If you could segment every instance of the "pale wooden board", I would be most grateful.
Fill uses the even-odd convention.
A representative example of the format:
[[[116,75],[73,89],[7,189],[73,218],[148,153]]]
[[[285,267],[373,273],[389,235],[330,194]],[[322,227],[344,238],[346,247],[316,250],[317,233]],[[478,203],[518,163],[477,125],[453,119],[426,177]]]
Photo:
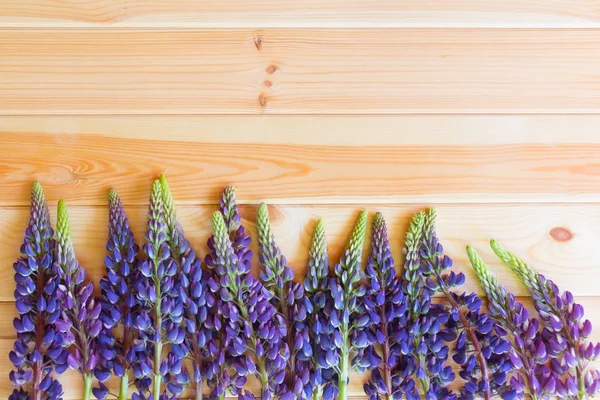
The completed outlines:
[[[82,387],[80,375],[74,371],[69,371],[59,377],[65,391],[65,400],[77,400],[81,398]],[[586,318],[590,320],[595,327],[600,326],[600,298],[580,298],[575,301],[582,304],[586,311]],[[361,374],[353,371],[350,375],[350,380],[348,394],[351,399],[365,398],[362,386],[369,376],[368,372]],[[0,341],[0,354],[7,354],[12,348],[13,342],[13,338],[2,338]],[[9,382],[4,380],[0,382],[0,398],[6,398],[12,390]],[[7,376],[12,367],[12,363],[8,362],[0,362],[0,376]],[[255,393],[259,392],[258,380],[250,379],[245,387]],[[589,339],[591,342],[598,342],[600,339],[600,329],[595,329]],[[109,387],[114,391],[118,391],[118,380],[111,378],[108,383]],[[533,309],[530,299],[520,299],[528,306]],[[454,388],[459,387],[460,383],[459,378],[450,386]],[[6,305],[0,303],[0,310],[3,311]],[[458,368],[454,365],[457,375],[458,377]]]
[[[6,134],[33,135],[49,135],[44,141],[52,140],[62,144],[76,142],[88,135],[94,135],[113,140],[119,138],[143,140],[235,144],[265,144],[343,146],[383,146],[387,147],[437,145],[463,146],[482,145],[531,144],[549,145],[560,144],[600,144],[600,115],[509,114],[505,115],[272,115],[266,116],[244,115],[125,115],[10,116],[0,117],[0,133],[6,141]]]
[[[130,205],[147,205],[151,181],[163,172],[171,179],[175,196],[181,204],[215,204],[224,185],[236,184],[240,203],[258,202],[307,204],[322,203],[388,203],[392,202],[433,203],[543,202],[561,201],[600,202],[599,168],[600,146],[597,139],[576,143],[509,143],[473,143],[439,145],[434,142],[402,145],[400,140],[380,141],[371,146],[362,138],[356,144],[285,144],[249,139],[240,143],[219,143],[202,140],[200,125],[197,140],[161,140],[159,131],[168,136],[171,130],[166,124],[143,139],[143,124],[133,138],[121,138],[109,127],[81,127],[91,131],[84,134],[50,126],[41,132],[56,129],[64,134],[50,133],[13,131],[10,126],[2,128],[2,145],[0,149],[0,205],[28,205],[31,180],[41,181],[51,202],[63,198],[71,204],[104,205],[106,192],[110,186],[118,187],[124,201]],[[377,120],[374,116],[370,123],[362,123],[365,129],[377,129]],[[317,128],[311,139],[318,143],[316,133],[327,134]],[[187,127],[181,126],[172,131],[181,133]],[[269,128],[273,132],[277,129],[275,124]]]
[[[600,109],[600,85],[596,73],[600,66],[600,29],[436,29],[400,28],[396,29],[246,29],[150,30],[4,30],[0,36],[0,65],[0,114],[67,114],[71,113],[176,114],[239,113],[244,114],[377,113],[597,113]]]
[[[285,1],[269,0],[241,1],[197,0],[174,0],[167,2],[157,0],[131,1],[117,0],[107,2],[98,0],[86,1],[27,0],[15,1],[4,0],[0,12],[0,27],[80,27],[84,26],[107,27],[172,27],[177,28],[214,27],[359,27],[430,26],[434,27],[461,26],[475,27],[506,26],[529,26],[569,27],[598,26],[600,17],[598,0],[509,0],[505,1],[483,0],[434,0],[425,2],[417,0],[396,1],[392,0],[289,0]]]
[[[507,248],[531,262],[538,270],[554,280],[560,286],[580,296],[597,296],[600,271],[595,244],[600,241],[600,204],[584,205],[437,205],[439,236],[448,253],[454,260],[456,269],[464,272],[467,276],[466,290],[481,292],[466,257],[465,246],[470,243],[476,247],[502,282],[517,295],[528,295],[527,291],[510,271],[492,253],[486,241],[493,237],[504,244]],[[361,205],[305,206],[279,206],[270,207],[275,236],[290,265],[297,271],[297,280],[303,279],[308,261],[308,251],[315,222],[320,217],[324,219],[332,264],[339,259]],[[105,207],[69,207],[75,251],[81,264],[85,267],[92,281],[97,283],[105,271],[103,264],[107,231],[107,211]],[[17,257],[28,215],[27,208],[1,208],[0,213],[0,232],[4,233],[0,246],[0,301],[13,301],[14,285],[12,263]],[[203,257],[207,251],[206,242],[211,233],[210,217],[214,206],[179,206],[178,212],[187,236]],[[368,207],[371,212],[382,211],[387,220],[393,253],[398,262],[402,261],[401,251],[410,216],[420,208],[415,205],[379,205]],[[126,207],[137,239],[143,239],[148,213],[146,207]],[[241,214],[254,239],[256,206],[241,206]],[[560,227],[572,234],[571,239],[561,234]],[[255,255],[254,272],[258,271],[258,261]],[[256,239],[251,247],[256,254]],[[368,244],[363,255],[366,262]]]

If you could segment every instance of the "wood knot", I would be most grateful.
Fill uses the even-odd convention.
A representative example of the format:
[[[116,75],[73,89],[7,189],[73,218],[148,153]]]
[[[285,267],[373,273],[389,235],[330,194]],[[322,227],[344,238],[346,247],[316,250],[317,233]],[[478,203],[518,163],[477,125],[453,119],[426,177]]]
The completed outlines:
[[[264,86],[268,88],[272,86],[272,82],[268,80],[265,80],[264,82]]]
[[[265,72],[270,75],[271,75],[277,71],[278,67],[275,65],[271,65],[267,67]]]
[[[572,232],[567,228],[563,227],[555,227],[550,230],[550,236],[555,240],[559,242],[565,242],[570,241],[573,237],[574,236]]]
[[[254,42],[255,46],[259,52],[260,51],[262,50],[262,39],[259,35],[258,37],[254,38]]]
[[[262,108],[266,107],[267,103],[267,98],[264,93],[260,93],[259,97],[258,98],[259,103]]]

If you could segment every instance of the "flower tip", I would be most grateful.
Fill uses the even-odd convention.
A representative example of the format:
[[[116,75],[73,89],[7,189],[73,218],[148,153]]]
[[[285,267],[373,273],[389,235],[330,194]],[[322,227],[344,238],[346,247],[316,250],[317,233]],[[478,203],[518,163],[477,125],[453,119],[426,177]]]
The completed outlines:
[[[37,181],[34,181],[32,185],[32,191],[37,194],[42,193],[43,193],[43,191],[41,183]]]
[[[110,188],[108,191],[108,197],[109,203],[112,203],[118,200],[119,197],[118,196],[117,192],[114,188]]]

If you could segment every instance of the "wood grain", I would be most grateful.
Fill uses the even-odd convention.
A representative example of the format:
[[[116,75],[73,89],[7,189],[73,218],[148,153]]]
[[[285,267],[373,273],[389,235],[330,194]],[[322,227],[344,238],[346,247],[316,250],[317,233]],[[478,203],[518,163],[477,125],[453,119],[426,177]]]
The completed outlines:
[[[80,400],[82,391],[81,377],[74,371],[68,371],[59,377],[65,391],[64,400]],[[590,320],[594,326],[600,326],[600,299],[596,298],[580,298],[575,301],[582,304],[586,312],[586,318]],[[368,379],[368,373],[361,374],[356,372],[351,372],[348,393],[351,400],[365,398],[362,386],[364,382]],[[0,341],[0,354],[7,354],[12,349],[13,339],[8,339],[2,338]],[[12,390],[8,381],[3,380],[0,384],[0,398],[7,398]],[[12,367],[11,363],[7,361],[6,363],[0,362],[0,376],[7,376]],[[258,394],[259,383],[254,379],[249,379],[246,388]],[[114,391],[118,390],[118,382],[114,377],[108,381],[108,386]],[[600,341],[600,330],[596,329],[591,335],[590,340],[594,342]],[[521,299],[529,308],[533,308],[529,298]],[[461,381],[457,380],[450,386],[454,388],[459,387]],[[456,373],[458,368],[454,365]],[[0,302],[0,307],[4,306]]]
[[[29,205],[30,182],[35,179],[42,182],[51,201],[63,198],[71,204],[90,205],[104,205],[106,192],[110,186],[118,186],[126,205],[147,205],[151,181],[164,171],[171,180],[175,196],[181,204],[215,204],[223,187],[228,184],[237,184],[240,203],[263,201],[273,203],[356,203],[360,204],[399,202],[431,203],[534,202],[566,201],[587,202],[600,201],[598,160],[600,156],[600,143],[453,145],[426,144],[405,146],[321,145],[290,145],[271,143],[222,143],[161,140],[157,137],[147,140],[104,136],[100,134],[44,134],[3,133],[0,149],[0,205]]]
[[[536,268],[561,286],[580,296],[598,296],[597,282],[600,277],[600,270],[594,244],[600,242],[600,204],[583,205],[438,205],[438,232],[447,252],[454,260],[456,269],[464,272],[467,276],[466,289],[481,292],[466,256],[465,247],[469,243],[475,246],[502,282],[517,295],[529,295],[516,278],[492,253],[486,241],[493,237],[504,244],[507,248],[531,262]],[[281,206],[270,207],[274,234],[289,263],[296,270],[299,281],[304,276],[308,260],[308,250],[316,218],[323,218],[326,228],[331,262],[339,260],[360,205],[310,206]],[[96,284],[104,273],[105,244],[107,235],[107,211],[105,207],[70,207],[69,211],[76,255]],[[4,238],[0,246],[0,301],[13,301],[14,286],[12,264],[17,257],[28,215],[27,208],[2,208],[0,212],[0,229]],[[210,216],[215,206],[178,206],[178,213],[188,238],[202,256],[207,252],[206,242],[211,233]],[[415,205],[379,205],[368,209],[383,212],[387,222],[394,255],[398,263],[402,260],[401,251],[410,216],[420,208]],[[142,238],[145,231],[147,212],[146,207],[126,207],[136,238]],[[256,206],[241,207],[242,216],[254,239]],[[253,272],[258,273],[258,260],[255,256]],[[369,250],[365,247],[364,262]],[[256,254],[256,242],[252,248]]]
[[[501,2],[490,0],[433,0],[425,3],[417,0],[398,1],[390,0],[288,0],[284,2],[273,0],[256,0],[251,2],[235,0],[225,2],[217,0],[175,0],[167,2],[156,0],[134,1],[117,0],[108,2],[98,0],[65,2],[54,0],[23,0],[4,4],[0,9],[0,27],[80,27],[84,26],[105,27],[187,28],[208,27],[391,27],[403,26],[464,27],[516,26],[523,27],[569,27],[598,26],[600,17],[597,0],[509,0]]]
[[[0,114],[212,114],[399,113],[597,113],[600,108],[600,86],[596,72],[600,66],[600,30],[596,29],[406,29],[202,29],[186,31],[160,30],[5,30],[0,37],[2,56],[0,64]]]
[[[557,144],[600,144],[600,115],[524,115],[271,115],[267,116],[245,115],[130,115],[6,116],[0,119],[0,135],[12,134],[27,135],[47,135],[43,142],[52,140],[60,143],[78,141],[88,135],[95,135],[107,139],[127,139],[200,143],[309,145],[328,146],[383,146],[387,147],[441,145],[457,146],[535,144],[550,146]]]

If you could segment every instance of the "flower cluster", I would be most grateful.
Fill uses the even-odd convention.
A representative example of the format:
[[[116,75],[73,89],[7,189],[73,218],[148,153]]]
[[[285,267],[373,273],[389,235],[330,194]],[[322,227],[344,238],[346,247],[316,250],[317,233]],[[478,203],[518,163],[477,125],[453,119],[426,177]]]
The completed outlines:
[[[367,224],[367,211],[362,211],[359,216],[340,262],[334,268],[335,277],[330,280],[329,290],[334,306],[326,308],[328,326],[325,332],[328,337],[327,341],[321,340],[329,364],[334,366],[333,370],[337,375],[337,382],[338,398],[343,400],[347,399],[347,391],[349,376],[351,356],[354,352],[359,351],[368,345],[367,334],[363,331],[368,319],[364,316],[362,298],[366,292],[366,288],[361,282],[361,268],[362,254]],[[360,364],[361,357],[357,356],[354,360],[354,367],[360,370],[366,366]]]
[[[428,285],[427,275],[424,271],[422,246],[426,216],[423,211],[414,216],[407,234],[405,251],[406,255],[404,278],[402,285],[402,290],[406,297],[407,305],[406,330],[402,344],[402,352],[406,377],[402,379],[400,385],[404,390],[407,399],[415,399],[419,398],[414,382],[414,377],[418,381],[424,394],[427,399],[435,399],[439,398],[452,399],[456,396],[446,387],[455,377],[451,367],[447,364],[449,349],[446,343],[455,339],[455,333],[446,329],[446,324],[450,319],[450,315],[445,307],[439,304],[432,303],[433,290]]]
[[[58,278],[52,270],[54,258],[54,239],[45,198],[41,185],[36,181],[32,187],[30,219],[21,248],[21,256],[14,264],[16,288],[15,292],[16,306],[19,316],[12,321],[18,334],[13,349],[8,356],[17,369],[9,374],[12,385],[21,386],[9,396],[9,400],[19,400],[24,399],[40,400],[44,399],[55,400],[61,398],[62,390],[60,383],[53,378],[52,373],[55,366],[60,373],[64,368],[68,352],[63,349],[63,334],[56,329],[54,324],[60,315],[60,305],[56,297]]]
[[[77,262],[71,239],[70,227],[66,205],[62,199],[58,204],[56,255],[53,267],[57,273],[60,279],[56,296],[61,303],[61,316],[56,322],[56,326],[64,335],[65,345],[73,345],[74,351],[69,354],[65,362],[69,368],[79,370],[83,377],[84,388],[83,399],[89,399],[91,394],[93,375],[101,382],[106,381],[110,376],[109,372],[103,369],[96,369],[101,358],[99,340],[99,336],[103,325],[100,316],[102,308],[101,304],[93,295],[94,287],[92,283],[86,280],[86,270]]]
[[[308,270],[304,282],[304,288],[307,295],[309,336],[313,348],[310,363],[310,382],[309,386],[312,390],[312,400],[332,400],[336,393],[333,371],[335,365],[331,343],[332,338],[328,333],[328,322],[325,316],[329,314],[333,306],[329,291],[329,262],[323,221],[319,219],[316,224],[310,249]]]
[[[223,301],[223,313],[230,342],[228,349],[231,355],[238,358],[238,371],[241,375],[254,374],[259,378],[261,385],[261,399],[268,400],[272,398],[289,399],[291,394],[284,383],[288,351],[285,345],[287,330],[284,319],[271,303],[272,295],[259,281],[250,274],[249,252],[245,248],[247,241],[243,230],[233,234],[229,228],[225,218],[231,223],[231,218],[238,218],[230,214],[232,207],[223,211],[218,211],[213,214],[213,238],[210,244],[211,254],[206,257],[206,265],[213,270],[219,279],[219,295]],[[241,398],[252,397],[249,393],[240,394]],[[245,355],[254,357],[241,357]]]
[[[271,229],[267,205],[263,203],[258,206],[257,222],[259,245],[259,256],[262,267],[260,277],[266,289],[270,291],[273,296],[272,303],[281,314],[287,327],[287,337],[286,342],[289,352],[286,371],[286,379],[288,387],[297,399],[307,399],[312,393],[312,384],[310,377],[309,361],[312,357],[312,348],[310,343],[307,316],[307,311],[311,306],[304,294],[304,287],[301,283],[293,282],[294,270],[288,265],[286,259],[275,242]]]
[[[139,332],[145,348],[138,355],[138,363],[133,367],[138,392],[133,395],[134,400],[141,399],[152,399],[157,400],[162,396],[167,396],[162,383],[167,383],[168,390],[175,395],[182,390],[176,378],[173,382],[171,377],[181,377],[184,381],[189,378],[182,369],[182,359],[173,352],[165,356],[163,346],[168,345],[177,346],[184,342],[186,335],[185,329],[182,327],[184,307],[180,297],[176,279],[178,267],[170,252],[168,229],[163,201],[163,192],[161,182],[157,180],[153,182],[149,211],[148,230],[146,234],[146,242],[143,248],[147,258],[140,262],[140,280],[137,285],[137,296],[140,303],[140,312],[135,316],[134,326]]]
[[[471,263],[488,298],[488,311],[490,315],[497,323],[495,330],[497,334],[508,339],[510,343],[509,354],[512,363],[518,372],[510,378],[510,385],[515,392],[515,397],[521,399],[527,396],[533,399],[544,399],[556,397],[557,376],[547,365],[550,359],[548,343],[540,332],[540,324],[537,318],[530,318],[527,309],[503,286],[499,284],[496,277],[491,272],[480,257],[472,247],[468,246],[467,251]]]
[[[584,311],[582,306],[574,302],[573,295],[567,291],[561,293],[559,289],[553,282],[537,272],[525,262],[499,245],[496,241],[492,240],[491,247],[499,258],[510,267],[531,292],[535,307],[544,325],[542,335],[547,344],[546,349],[553,359],[550,367],[557,377],[555,382],[557,395],[562,398],[573,399],[586,399],[594,396],[600,389],[599,371],[588,367],[589,362],[597,359],[600,354],[600,344],[593,344],[586,341],[592,330],[592,326],[590,320],[584,320]]]
[[[372,371],[369,382],[364,385],[365,392],[371,400],[377,400],[382,398],[391,399],[400,399],[405,389],[400,384],[407,380],[402,374],[405,368],[399,367],[402,357],[402,342],[405,338],[404,326],[406,321],[406,296],[402,290],[400,280],[396,274],[386,226],[382,213],[377,213],[374,218],[372,235],[371,250],[365,271],[368,280],[367,293],[364,298],[365,310],[369,318],[369,323],[364,327],[370,343],[362,352],[363,362]]]
[[[425,218],[422,246],[420,252],[422,260],[422,271],[426,278],[426,287],[433,294],[443,294],[449,305],[443,306],[450,317],[446,325],[445,335],[457,336],[454,349],[453,359],[461,368],[460,375],[466,382],[460,392],[460,399],[472,399],[476,397],[489,399],[494,395],[499,395],[506,400],[511,400],[517,397],[516,391],[509,385],[509,376],[514,368],[508,353],[510,345],[502,330],[496,330],[494,320],[481,310],[482,300],[474,293],[457,294],[453,290],[464,283],[465,277],[463,273],[448,272],[453,261],[443,253],[443,248],[436,235],[435,226],[436,211],[430,208]]]
[[[136,296],[136,286],[140,279],[140,274],[137,263],[137,256],[140,248],[135,242],[123,205],[115,190],[111,188],[108,193],[109,224],[108,237],[106,248],[108,253],[105,258],[106,275],[100,280],[102,312],[100,316],[104,327],[99,337],[100,351],[100,365],[98,370],[104,373],[111,373],[120,378],[118,400],[126,400],[128,396],[130,374],[138,358],[138,352],[143,351],[143,342],[137,340],[140,336],[134,328],[134,319],[139,307]],[[104,399],[109,395],[109,389],[101,382],[99,387],[92,390],[97,399]],[[116,337],[113,332],[118,326],[122,326],[123,332],[121,337]]]
[[[188,355],[192,362],[193,376],[193,389],[197,395],[201,397],[204,378],[203,369],[204,360],[208,353],[206,347],[208,334],[212,331],[204,328],[207,321],[208,310],[205,292],[205,281],[201,267],[201,259],[196,256],[195,250],[191,248],[190,242],[185,238],[183,230],[177,220],[173,198],[166,178],[163,174],[160,179],[163,196],[163,200],[168,237],[167,242],[169,246],[172,259],[176,266],[175,285],[177,300],[184,305],[184,324],[186,335],[182,343],[174,343],[171,348],[170,359],[179,361],[185,359]],[[174,395],[179,395],[190,380],[189,374],[186,367],[177,371],[171,370],[169,388]]]

